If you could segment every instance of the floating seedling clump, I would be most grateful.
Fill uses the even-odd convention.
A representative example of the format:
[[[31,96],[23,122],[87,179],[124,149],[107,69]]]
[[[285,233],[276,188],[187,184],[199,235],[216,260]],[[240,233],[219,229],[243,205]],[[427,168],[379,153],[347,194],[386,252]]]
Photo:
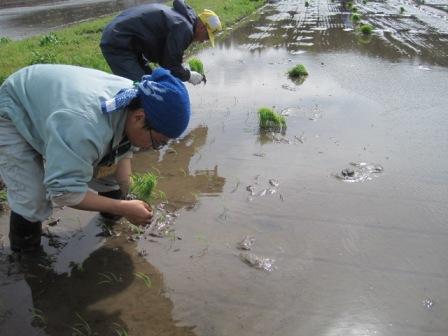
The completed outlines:
[[[303,64],[299,64],[289,70],[288,73],[289,78],[295,82],[297,84],[302,84],[305,80],[308,75],[308,72]]]
[[[308,75],[308,73],[304,65],[303,64],[299,64],[297,65],[288,71],[288,75],[292,78],[298,78],[303,77]]]
[[[263,107],[258,110],[259,119],[259,123],[260,129],[265,130],[275,130],[280,131],[285,128],[286,128],[286,122],[284,116],[281,115],[269,108]]]
[[[203,75],[204,75],[204,67],[202,62],[200,59],[193,57],[188,60],[188,65],[189,63],[190,70],[195,71]]]
[[[357,14],[353,14],[351,15],[351,19],[354,23],[358,23],[360,20],[360,16]]]
[[[360,30],[362,34],[366,35],[370,35],[372,33],[373,29],[373,27],[369,24],[364,24],[360,26]]]
[[[131,177],[131,187],[130,189],[132,194],[138,199],[148,202],[150,201],[152,194],[157,184],[158,176],[152,173],[148,172],[143,174],[133,174]]]

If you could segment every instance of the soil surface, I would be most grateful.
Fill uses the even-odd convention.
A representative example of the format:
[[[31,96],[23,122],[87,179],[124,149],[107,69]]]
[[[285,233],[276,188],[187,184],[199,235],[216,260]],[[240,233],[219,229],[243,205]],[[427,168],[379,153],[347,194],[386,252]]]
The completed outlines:
[[[168,204],[159,208],[154,225],[137,235],[125,222],[117,225],[111,237],[105,237],[97,215],[67,209],[56,211],[55,218],[61,218],[56,226],[47,226],[44,240],[45,260],[32,263],[10,257],[7,236],[7,216],[0,217],[0,232],[3,236],[0,267],[0,325],[1,335],[72,335],[73,328],[90,328],[99,335],[116,335],[121,327],[131,335],[281,335],[446,336],[448,332],[448,206],[447,138],[448,118],[448,39],[447,2],[373,1],[355,3],[362,20],[374,27],[372,35],[362,37],[339,2],[312,0],[306,8],[304,2],[280,1],[269,4],[237,28],[214,49],[203,50],[197,55],[204,63],[208,84],[190,88],[193,116],[186,136],[159,153],[147,152],[136,155],[133,164],[138,173],[150,170],[160,173],[159,187],[165,194]],[[284,133],[259,133],[257,110],[265,105],[285,115],[288,127]],[[292,82],[285,73],[296,64],[304,64],[310,74],[301,82]],[[145,284],[145,274],[153,281],[150,288]]]

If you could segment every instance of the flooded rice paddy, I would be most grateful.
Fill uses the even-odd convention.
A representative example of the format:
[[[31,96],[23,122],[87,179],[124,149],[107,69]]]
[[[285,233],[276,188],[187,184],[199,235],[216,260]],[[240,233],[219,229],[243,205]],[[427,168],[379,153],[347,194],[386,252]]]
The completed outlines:
[[[448,334],[448,172],[447,168],[448,44],[447,2],[357,2],[358,14],[375,28],[371,36],[360,36],[349,15],[337,2],[312,0],[306,9],[304,2],[280,1],[270,4],[237,28],[214,49],[203,50],[198,56],[204,61],[208,84],[190,88],[194,115],[187,135],[160,153],[146,152],[134,158],[134,168],[140,172],[150,169],[160,173],[159,187],[166,195],[167,203],[158,206],[157,218],[150,227],[139,230],[123,223],[105,232],[98,217],[68,209],[55,211],[60,223],[46,228],[45,259],[18,262],[9,256],[6,236],[0,257],[0,335],[72,335],[76,327],[82,334],[115,335],[125,330],[131,335],[325,335],[444,336]],[[288,118],[285,133],[259,133],[257,110],[266,105]],[[305,65],[310,75],[301,83],[291,82],[285,73],[298,63]],[[0,233],[6,235],[7,216],[1,217]],[[346,179],[369,175],[354,182]]]

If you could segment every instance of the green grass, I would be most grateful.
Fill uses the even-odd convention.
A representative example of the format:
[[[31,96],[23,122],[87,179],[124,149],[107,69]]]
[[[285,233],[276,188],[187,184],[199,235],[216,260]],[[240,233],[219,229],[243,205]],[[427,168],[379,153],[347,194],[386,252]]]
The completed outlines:
[[[192,71],[195,71],[203,75],[204,75],[204,67],[202,62],[199,58],[193,57],[188,60],[188,62],[189,66]]]
[[[261,129],[265,130],[274,129],[279,129],[286,128],[286,122],[285,118],[276,112],[269,108],[263,107],[258,110],[259,121],[259,125]]]
[[[109,16],[57,30],[49,34],[37,36],[17,41],[13,41],[5,37],[0,37],[0,84],[12,73],[25,66],[41,62],[48,63],[56,63],[77,65],[111,72],[100,50],[99,45],[103,28],[116,14]],[[205,8],[215,11],[219,16],[224,28],[233,24],[252,13],[264,4],[266,0],[186,0],[197,12]]]
[[[131,177],[131,193],[135,195],[139,199],[148,202],[151,200],[152,194],[157,184],[158,176],[150,172],[147,172],[143,174],[133,174]]]
[[[289,70],[288,73],[289,77],[293,78],[297,78],[305,76],[309,75],[308,74],[308,72],[303,64],[299,64]]]
[[[369,24],[362,24],[359,29],[360,30],[362,34],[366,35],[370,35],[372,33],[373,29],[373,27]]]

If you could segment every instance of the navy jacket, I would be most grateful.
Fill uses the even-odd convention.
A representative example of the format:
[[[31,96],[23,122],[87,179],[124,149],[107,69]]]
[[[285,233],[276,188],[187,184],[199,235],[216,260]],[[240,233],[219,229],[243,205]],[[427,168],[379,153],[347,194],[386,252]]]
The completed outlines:
[[[134,53],[140,59],[142,55],[149,61],[158,63],[162,66],[170,70],[172,74],[183,81],[187,81],[190,77],[189,71],[182,66],[183,56],[184,52],[193,41],[194,27],[198,18],[193,9],[189,6],[185,4],[184,0],[173,0],[173,8],[160,4],[149,4],[133,7],[125,10],[110,22],[104,29],[100,45],[105,49],[121,50]]]

